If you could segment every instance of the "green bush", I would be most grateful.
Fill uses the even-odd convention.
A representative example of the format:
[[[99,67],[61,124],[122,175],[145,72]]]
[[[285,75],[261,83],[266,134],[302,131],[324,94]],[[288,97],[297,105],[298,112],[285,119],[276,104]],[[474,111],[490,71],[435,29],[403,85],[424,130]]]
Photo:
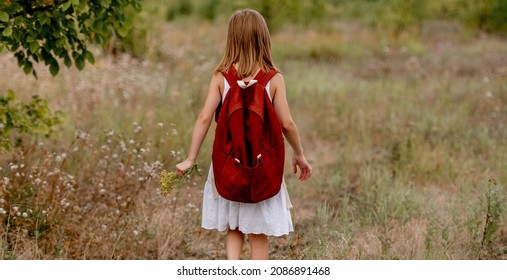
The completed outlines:
[[[491,32],[499,33],[507,36],[507,1],[503,0],[485,0],[481,1],[467,0],[456,7],[459,12],[460,19],[470,25]]]
[[[489,32],[507,35],[507,1],[503,0],[485,0],[481,1],[471,0],[450,0],[442,1],[420,0],[330,0],[326,2],[334,8],[336,17],[344,19],[360,20],[375,28],[391,33],[398,34],[405,30],[416,28],[425,20],[437,19],[452,20],[456,20],[474,28],[478,28]]]
[[[53,112],[48,106],[47,101],[36,95],[31,98],[30,102],[25,104],[15,95],[13,91],[9,90],[5,96],[0,96],[0,149],[6,151],[10,149],[14,143],[19,142],[20,138],[14,136],[21,134],[35,135],[38,134],[48,137],[55,133],[58,127],[62,122],[63,113],[59,111]]]

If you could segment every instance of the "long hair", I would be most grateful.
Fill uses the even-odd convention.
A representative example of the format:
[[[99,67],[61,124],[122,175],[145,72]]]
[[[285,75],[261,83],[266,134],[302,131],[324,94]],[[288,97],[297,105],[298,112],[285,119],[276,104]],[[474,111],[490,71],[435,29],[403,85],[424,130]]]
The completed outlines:
[[[269,31],[266,22],[260,13],[254,10],[247,9],[235,12],[230,18],[229,22],[225,54],[220,63],[215,70],[215,73],[222,72],[227,72],[231,65],[238,63],[238,69],[236,69],[239,77],[246,77],[254,75],[256,70],[260,67],[263,72],[268,72],[270,67],[275,69],[271,55],[271,41]]]

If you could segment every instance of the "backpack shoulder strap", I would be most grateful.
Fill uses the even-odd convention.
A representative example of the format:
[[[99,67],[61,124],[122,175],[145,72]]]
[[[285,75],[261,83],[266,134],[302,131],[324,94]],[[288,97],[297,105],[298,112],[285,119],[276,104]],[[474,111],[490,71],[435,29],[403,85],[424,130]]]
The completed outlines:
[[[265,87],[272,77],[278,73],[278,71],[271,67],[267,74],[260,70],[259,73],[253,78],[258,81],[256,82],[263,87]],[[222,74],[225,78],[229,84],[231,88],[235,85],[237,85],[237,81],[240,80],[237,74],[237,72],[233,65],[231,65],[228,70],[227,72],[222,72]],[[218,122],[218,120],[222,105],[223,105],[221,100],[218,106],[215,113],[215,121]]]
[[[268,82],[272,79],[272,77],[278,73],[274,68],[270,68],[270,69],[267,74],[262,71],[263,70],[259,71],[258,77],[256,77],[258,83],[264,87],[266,86]]]
[[[233,65],[231,65],[228,70],[227,72],[222,72],[223,75],[229,84],[230,88],[231,87],[237,83],[238,77],[237,72]]]
[[[224,77],[227,81],[230,87],[233,87],[237,82],[238,78],[236,69],[231,65],[228,70],[227,72],[221,72]],[[215,111],[215,121],[218,122],[219,117],[221,109],[223,104],[222,99]]]

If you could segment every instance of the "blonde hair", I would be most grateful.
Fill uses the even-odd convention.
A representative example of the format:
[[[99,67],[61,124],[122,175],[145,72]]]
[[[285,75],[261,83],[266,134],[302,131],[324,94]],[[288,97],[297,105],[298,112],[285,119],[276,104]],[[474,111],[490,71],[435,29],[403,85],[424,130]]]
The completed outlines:
[[[227,72],[231,65],[238,63],[238,69],[236,69],[239,77],[243,78],[254,75],[256,70],[260,67],[264,72],[268,72],[270,67],[275,69],[271,55],[271,41],[269,31],[266,22],[260,13],[254,10],[247,9],[235,12],[230,18],[229,22],[225,54],[214,72]]]

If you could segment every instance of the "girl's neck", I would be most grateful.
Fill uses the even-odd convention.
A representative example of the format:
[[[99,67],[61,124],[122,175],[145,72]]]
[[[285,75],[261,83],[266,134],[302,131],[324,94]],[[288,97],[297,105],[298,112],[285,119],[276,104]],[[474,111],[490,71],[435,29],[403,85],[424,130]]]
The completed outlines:
[[[242,78],[245,82],[248,81],[249,81],[253,79],[258,73],[261,69],[261,67],[260,66],[256,66],[255,69],[254,73],[252,75],[245,77],[239,77]],[[239,68],[239,63],[234,63],[233,65],[236,70],[240,69]]]

